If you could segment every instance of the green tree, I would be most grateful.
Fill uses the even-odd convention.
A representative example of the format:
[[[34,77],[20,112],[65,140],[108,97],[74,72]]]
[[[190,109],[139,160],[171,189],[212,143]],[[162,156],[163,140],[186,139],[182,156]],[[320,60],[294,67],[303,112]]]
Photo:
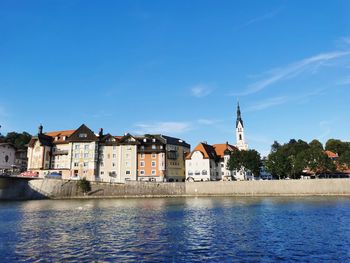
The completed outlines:
[[[312,140],[309,144],[310,147],[316,149],[322,150],[322,151],[324,150],[323,147],[322,143],[320,142],[316,139]]]
[[[316,174],[320,174],[331,173],[336,171],[336,166],[334,162],[325,154],[323,150],[312,148],[306,153],[307,166],[311,169],[309,170],[313,171]]]
[[[337,159],[337,163],[341,166],[342,170],[344,170],[349,167],[350,167],[350,150],[347,151],[346,151]]]
[[[4,141],[7,142],[11,143],[18,149],[25,149],[27,144],[28,144],[32,136],[29,133],[25,132],[20,133],[14,132],[10,132],[5,136]]]
[[[90,181],[86,180],[85,176],[84,178],[79,180],[78,183],[78,187],[82,190],[84,194],[90,191],[91,191],[91,185]]]
[[[227,169],[232,170],[238,170],[245,169],[251,171],[254,175],[255,176],[259,176],[260,174],[261,160],[260,154],[255,150],[249,150],[245,151],[243,150],[241,151],[234,151],[231,155],[229,160],[227,164]]]
[[[340,156],[347,151],[349,151],[350,149],[350,143],[348,142],[342,142],[341,140],[335,139],[329,139],[326,143],[325,149],[336,153]]]
[[[283,151],[281,149],[276,152],[274,152],[270,153],[266,162],[266,166],[267,170],[271,173],[274,178],[283,179],[281,178],[286,178],[289,174],[292,168],[291,161],[284,153],[283,155]]]

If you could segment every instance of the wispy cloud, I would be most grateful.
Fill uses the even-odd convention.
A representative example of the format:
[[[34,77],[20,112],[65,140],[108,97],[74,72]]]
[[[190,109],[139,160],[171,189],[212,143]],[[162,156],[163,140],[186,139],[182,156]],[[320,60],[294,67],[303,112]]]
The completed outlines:
[[[274,98],[270,98],[266,100],[258,102],[253,105],[248,107],[246,110],[247,112],[258,111],[263,110],[268,108],[286,103],[288,100],[288,98],[286,97],[276,97]]]
[[[348,77],[347,77],[337,82],[337,85],[350,85],[350,76]]]
[[[212,119],[198,119],[197,122],[198,124],[207,125],[212,125],[217,123],[221,121],[220,120]]]
[[[191,127],[190,123],[186,122],[153,122],[149,123],[138,123],[134,125],[136,128],[135,133],[142,134],[146,133],[163,134],[179,134],[191,130],[192,127]]]
[[[319,68],[323,66],[328,65],[327,63],[350,55],[350,51],[335,51],[326,53],[322,53],[308,58],[303,59],[299,61],[280,68],[274,69],[267,72],[268,77],[262,79],[248,86],[246,90],[240,93],[233,93],[229,95],[242,96],[253,94],[265,89],[281,81],[288,79],[294,78],[302,73],[309,72],[315,72]]]
[[[197,98],[199,98],[207,96],[212,93],[213,89],[212,86],[201,84],[200,84],[190,87],[191,95]]]
[[[331,133],[331,123],[330,121],[322,120],[324,121],[320,121],[319,125],[322,132],[319,136],[316,137],[321,141],[325,142]]]
[[[289,102],[307,103],[313,97],[323,94],[323,93],[326,89],[324,88],[322,89],[318,89],[313,91],[298,95],[292,96],[283,96],[271,98],[264,100],[256,102],[250,106],[248,106],[246,110],[247,112],[251,112],[263,110],[273,107],[285,104]]]
[[[258,16],[254,17],[250,19],[244,23],[236,27],[234,30],[237,31],[241,29],[249,26],[256,23],[261,22],[265,20],[273,18],[275,16],[280,13],[283,8],[284,7],[280,7],[280,8],[273,10]]]

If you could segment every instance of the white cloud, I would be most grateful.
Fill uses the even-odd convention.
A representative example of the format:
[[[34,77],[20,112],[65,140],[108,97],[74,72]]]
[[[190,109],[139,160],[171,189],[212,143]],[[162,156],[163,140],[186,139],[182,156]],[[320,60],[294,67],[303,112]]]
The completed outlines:
[[[197,123],[204,125],[212,125],[218,122],[219,122],[219,120],[211,119],[200,119],[196,121],[199,122]]]
[[[134,125],[137,129],[135,132],[139,134],[151,133],[154,134],[176,134],[183,133],[190,130],[191,129],[191,125],[187,122],[153,122],[149,123],[138,123]]]
[[[199,98],[207,96],[212,93],[213,89],[211,86],[200,84],[199,84],[190,88],[191,92],[191,95],[195,97]]]
[[[266,73],[269,76],[249,85],[247,89],[241,93],[237,94],[234,93],[230,95],[238,95],[243,96],[252,94],[256,93],[273,85],[280,81],[288,79],[294,78],[302,73],[309,72],[314,73],[321,67],[328,65],[328,63],[336,60],[350,55],[350,51],[332,51],[334,52],[323,53],[307,58],[301,60],[283,67],[271,70]]]
[[[276,97],[274,98],[270,98],[266,100],[258,102],[251,106],[246,109],[247,112],[257,111],[262,110],[275,106],[283,104],[287,102],[289,98],[285,97]]]

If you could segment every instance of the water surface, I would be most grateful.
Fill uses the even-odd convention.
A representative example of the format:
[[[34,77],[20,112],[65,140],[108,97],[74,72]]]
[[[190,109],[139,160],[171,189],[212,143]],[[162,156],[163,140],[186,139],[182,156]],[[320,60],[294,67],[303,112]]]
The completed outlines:
[[[179,198],[133,199],[79,200],[56,200],[17,202],[0,202],[0,262],[24,261],[29,262],[55,262],[59,261],[78,262],[102,261],[109,262],[277,262],[350,262],[350,198],[320,197],[286,198],[274,197],[270,198]]]

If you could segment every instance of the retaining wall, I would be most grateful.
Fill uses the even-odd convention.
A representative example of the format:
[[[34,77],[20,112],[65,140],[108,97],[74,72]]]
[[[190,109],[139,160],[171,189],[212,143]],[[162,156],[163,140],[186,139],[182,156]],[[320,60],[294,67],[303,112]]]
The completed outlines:
[[[256,181],[210,182],[178,183],[135,182],[129,182],[125,184],[91,183],[91,190],[88,194],[83,194],[76,181],[72,181],[51,179],[22,180],[18,179],[6,179],[2,178],[0,181],[0,199],[20,200],[27,199],[52,198],[81,198],[128,197],[155,197],[178,196],[293,196],[316,195],[346,195],[350,196],[350,179],[289,180]]]

